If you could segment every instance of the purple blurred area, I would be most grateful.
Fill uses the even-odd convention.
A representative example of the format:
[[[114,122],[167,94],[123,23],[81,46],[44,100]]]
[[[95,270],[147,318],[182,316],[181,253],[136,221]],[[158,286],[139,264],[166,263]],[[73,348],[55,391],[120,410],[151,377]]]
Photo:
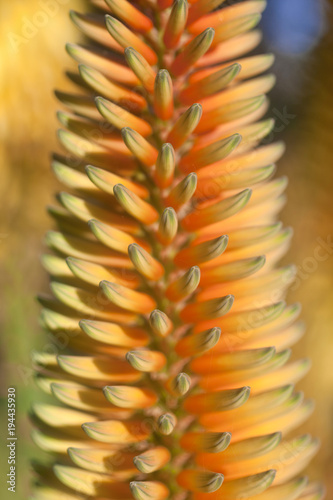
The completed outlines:
[[[287,54],[301,55],[313,49],[318,43],[325,31],[326,24],[325,19],[325,4],[324,0],[268,0],[267,8],[263,15],[263,29],[266,42],[271,48],[271,50]]]

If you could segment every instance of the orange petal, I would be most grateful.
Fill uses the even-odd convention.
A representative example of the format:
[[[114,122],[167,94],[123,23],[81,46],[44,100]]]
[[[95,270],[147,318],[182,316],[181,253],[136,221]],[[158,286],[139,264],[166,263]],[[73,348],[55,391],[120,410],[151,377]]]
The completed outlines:
[[[153,26],[151,19],[145,15],[128,1],[126,0],[106,0],[106,3],[109,7],[112,13],[124,21],[128,25],[135,30],[140,31],[147,32],[151,30]]]
[[[155,300],[149,295],[139,292],[130,289],[122,285],[121,285],[104,280],[100,282],[100,286],[107,298],[115,305],[124,309],[142,314],[148,313],[149,312],[156,307]]]
[[[117,19],[109,15],[105,15],[105,20],[107,29],[116,42],[124,49],[128,47],[132,47],[140,53],[146,59],[148,63],[154,65],[157,61],[157,56],[150,46],[145,43],[140,37],[135,34]]]

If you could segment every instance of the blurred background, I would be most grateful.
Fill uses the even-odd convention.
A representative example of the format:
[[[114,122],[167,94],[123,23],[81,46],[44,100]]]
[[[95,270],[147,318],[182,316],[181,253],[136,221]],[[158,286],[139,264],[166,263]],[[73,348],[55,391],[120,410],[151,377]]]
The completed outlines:
[[[1,409],[2,413],[0,461],[2,498],[7,498],[6,478],[7,468],[5,395],[7,387],[14,386],[17,391],[18,477],[16,499],[26,500],[29,487],[29,458],[36,455],[36,450],[29,437],[29,425],[26,417],[31,401],[37,398],[32,379],[30,356],[32,350],[47,343],[38,324],[38,306],[35,300],[36,294],[48,288],[46,273],[42,270],[39,259],[43,249],[43,236],[50,224],[45,209],[59,187],[49,168],[49,152],[57,148],[55,133],[56,125],[55,113],[58,106],[52,92],[54,88],[71,88],[64,76],[64,70],[70,69],[72,64],[64,49],[66,41],[78,41],[79,35],[69,22],[68,9],[85,9],[83,0],[13,0],[0,3],[1,38],[0,43],[0,154],[1,170],[0,197],[2,204],[0,235],[0,275],[2,296],[0,306],[1,338]],[[274,71],[279,81],[271,95],[271,115],[277,120],[271,139],[287,142],[287,151],[279,166],[279,173],[289,177],[288,203],[282,214],[284,223],[295,228],[292,247],[285,261],[295,263],[298,269],[297,278],[290,293],[290,300],[302,302],[303,318],[307,324],[307,334],[295,349],[296,356],[310,356],[313,362],[312,370],[300,385],[307,395],[316,399],[316,412],[302,430],[319,436],[322,442],[321,450],[310,468],[311,478],[325,480],[328,490],[327,499],[333,498],[333,374],[332,366],[333,348],[333,204],[332,200],[333,184],[333,0],[268,0],[268,7],[263,18],[264,39],[259,51],[275,52],[276,58]],[[227,5],[235,2],[226,0]]]

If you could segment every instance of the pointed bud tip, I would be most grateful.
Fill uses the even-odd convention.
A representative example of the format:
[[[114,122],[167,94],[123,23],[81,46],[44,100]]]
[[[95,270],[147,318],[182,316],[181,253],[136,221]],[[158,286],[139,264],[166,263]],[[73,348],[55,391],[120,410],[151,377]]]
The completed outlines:
[[[208,473],[202,485],[202,491],[206,492],[207,493],[212,493],[216,491],[221,487],[224,480],[224,475],[221,473]]]
[[[190,106],[189,110],[193,111],[197,111],[202,112],[202,105],[199,103],[195,103]]]
[[[220,338],[221,334],[221,328],[217,327],[214,327],[207,331],[206,335],[206,339],[204,343],[208,350],[209,349],[210,349],[216,345]]]
[[[148,468],[144,461],[140,456],[137,456],[133,458],[133,462],[136,468],[141,472],[145,474],[149,473],[150,472],[149,467]]]
[[[229,445],[231,441],[232,434],[229,432],[225,432],[221,433],[216,433],[214,437],[214,443],[212,443],[212,448],[210,451],[213,453],[219,453],[225,450]]]
[[[242,139],[242,135],[238,133],[236,133],[232,135],[231,138],[233,142],[239,143]]]
[[[185,395],[189,390],[191,385],[191,378],[185,373],[183,372],[178,375],[177,376],[174,381],[174,385],[173,390],[174,388],[175,393],[181,396]]]
[[[115,184],[113,188],[113,191],[115,195],[121,195],[124,191],[127,192],[129,191],[123,184],[119,183],[117,184]]]
[[[169,334],[172,327],[172,326],[171,322],[168,317],[165,313],[157,309],[156,309],[151,313],[150,318],[150,324],[154,332],[155,333],[159,335],[164,336],[168,335],[168,332]]]
[[[166,69],[160,69],[157,74],[157,78],[170,78],[170,74],[168,70]]]
[[[215,33],[215,29],[211,27],[209,27],[205,29],[202,33],[202,35],[211,35],[209,36],[213,35],[214,37]]]
[[[172,433],[175,427],[176,423],[176,418],[173,414],[169,413],[168,413],[161,415],[158,420],[158,426],[161,433],[165,435],[168,435]]]
[[[135,370],[140,371],[146,371],[147,369],[147,360],[146,360],[141,356],[139,351],[130,351],[126,353],[125,358],[126,360]]]
[[[163,244],[164,243],[170,243],[175,237],[177,233],[178,229],[178,220],[176,212],[173,207],[167,207],[163,212],[160,220],[159,227],[159,236]]]
[[[105,14],[104,19],[105,17],[105,20],[106,26],[112,29],[114,29],[117,25],[118,23],[119,25],[121,24],[117,19],[113,17],[109,14]]]
[[[130,47],[126,47],[124,50],[125,55],[129,55],[129,56],[136,52],[135,49],[129,46]]]
[[[121,133],[123,137],[126,136],[126,135],[131,133],[134,132],[132,128],[128,127],[124,127],[121,129]]]
[[[199,266],[197,266],[195,265],[190,268],[188,272],[188,276],[189,278],[193,276],[200,276],[201,271],[200,270]]]

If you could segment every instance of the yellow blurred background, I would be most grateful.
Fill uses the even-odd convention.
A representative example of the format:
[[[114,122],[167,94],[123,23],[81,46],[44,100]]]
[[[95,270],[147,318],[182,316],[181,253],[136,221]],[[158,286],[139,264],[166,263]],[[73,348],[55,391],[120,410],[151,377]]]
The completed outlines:
[[[1,268],[0,272],[1,290],[0,320],[1,324],[1,400],[0,499],[13,498],[13,493],[7,491],[6,476],[8,470],[6,440],[7,432],[6,401],[4,397],[8,387],[15,387],[17,394],[17,487],[15,499],[27,500],[31,480],[29,457],[36,456],[36,450],[29,436],[30,430],[27,416],[31,403],[37,396],[32,377],[30,354],[34,347],[46,344],[38,323],[39,308],[35,298],[40,291],[47,290],[47,277],[40,265],[40,256],[43,250],[43,236],[50,223],[45,208],[51,201],[55,192],[59,187],[50,170],[49,163],[50,152],[58,147],[55,133],[57,125],[55,114],[58,106],[52,90],[68,86],[63,71],[74,67],[64,48],[66,41],[78,39],[79,33],[71,25],[68,14],[69,9],[84,9],[80,0],[12,0],[7,2],[0,2],[0,153],[1,171],[0,194],[1,203],[0,250]]]
[[[0,195],[2,207],[0,234],[1,284],[2,298],[0,308],[0,319],[2,328],[1,343],[2,416],[1,441],[6,439],[6,430],[4,398],[8,386],[15,386],[17,390],[18,475],[16,498],[26,500],[29,486],[29,458],[37,453],[29,438],[29,426],[26,415],[36,395],[32,377],[30,354],[34,347],[45,344],[38,324],[38,306],[35,300],[36,293],[47,290],[47,278],[41,267],[39,259],[43,249],[42,238],[50,223],[45,210],[59,186],[49,169],[49,154],[57,148],[55,132],[56,126],[55,112],[58,107],[52,91],[56,88],[70,88],[64,77],[64,70],[71,68],[72,64],[64,49],[65,42],[79,40],[79,35],[69,22],[68,9],[84,9],[83,0],[12,0],[0,4],[1,37],[0,42],[0,150],[1,172]],[[310,356],[313,362],[312,371],[300,385],[307,395],[317,400],[316,412],[302,430],[319,436],[323,447],[310,469],[311,477],[325,481],[328,489],[327,499],[333,498],[333,332],[333,243],[333,205],[332,201],[333,183],[333,117],[333,18],[331,9],[324,13],[329,24],[325,34],[309,55],[302,55],[302,62],[288,58],[287,69],[299,64],[301,78],[295,79],[296,85],[288,98],[288,88],[272,95],[272,108],[282,113],[287,101],[289,117],[276,131],[275,138],[287,141],[287,152],[280,164],[279,173],[289,176],[288,204],[283,213],[283,221],[294,228],[295,234],[292,247],[285,261],[295,263],[298,268],[297,279],[290,293],[290,299],[300,301],[303,306],[303,317],[308,327],[307,334],[296,348],[296,356]],[[0,451],[1,474],[7,474],[7,452],[4,445]],[[278,55],[276,69],[277,79],[282,68],[286,60]],[[0,499],[7,498],[5,479],[1,479],[1,486],[4,492]]]

